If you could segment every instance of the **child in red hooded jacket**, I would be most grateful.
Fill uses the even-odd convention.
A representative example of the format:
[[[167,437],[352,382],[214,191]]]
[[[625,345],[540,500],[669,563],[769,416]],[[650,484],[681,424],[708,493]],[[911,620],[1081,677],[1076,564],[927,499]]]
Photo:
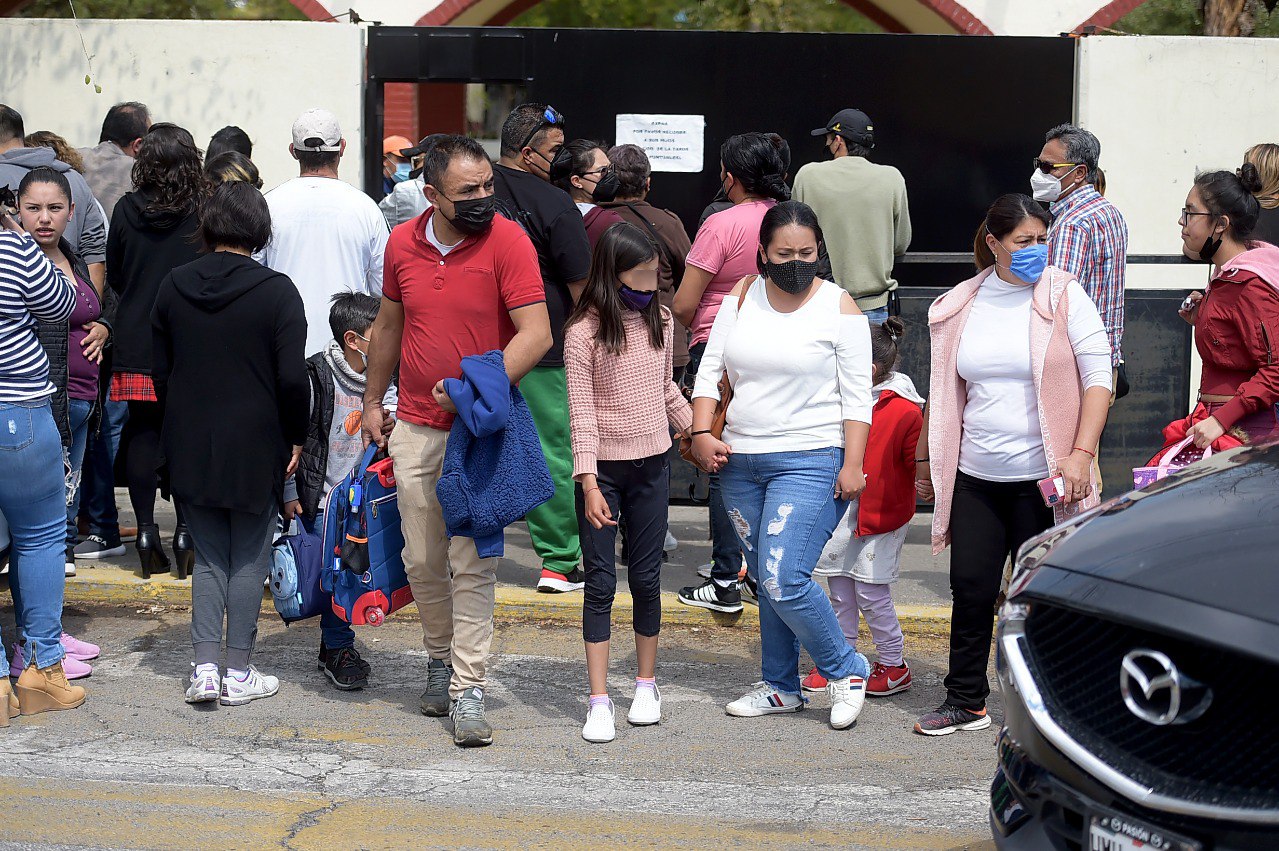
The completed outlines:
[[[867,684],[867,695],[884,696],[910,688],[911,676],[903,655],[903,635],[891,596],[891,586],[898,578],[901,554],[916,502],[914,483],[917,445],[922,426],[923,401],[907,375],[893,371],[899,359],[899,344],[904,328],[900,320],[891,317],[881,326],[871,326],[875,405],[864,461],[867,486],[835,530],[813,573],[827,578],[830,599],[850,647],[855,647],[860,615],[864,615],[879,656]],[[823,690],[827,682],[814,668],[802,682],[805,691]]]

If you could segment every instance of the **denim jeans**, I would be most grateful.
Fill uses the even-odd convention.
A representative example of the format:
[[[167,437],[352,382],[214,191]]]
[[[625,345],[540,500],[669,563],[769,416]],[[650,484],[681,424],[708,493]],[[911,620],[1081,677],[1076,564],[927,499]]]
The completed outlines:
[[[24,487],[0,486],[0,509],[9,524],[12,540],[10,562],[10,583],[21,640],[25,642],[25,661],[43,668],[61,662],[65,654],[61,645],[65,547],[66,499],[62,441],[47,398],[37,402],[0,403],[0,481],[7,483],[22,482]]]
[[[340,618],[333,610],[331,605],[326,605],[320,615],[321,640],[326,649],[350,648],[354,646],[355,634],[351,625]],[[318,511],[310,521],[304,516],[298,518],[299,526],[308,534],[323,538],[324,518],[322,511]]]
[[[118,514],[115,496],[115,479],[113,469],[123,427],[128,415],[128,406],[126,402],[107,401],[103,410],[103,419],[99,431],[88,440],[82,477],[81,502],[89,527],[90,534],[100,535],[109,543],[115,543],[119,536]]]
[[[888,306],[863,311],[863,313],[871,324],[882,325],[889,316]]]
[[[78,539],[77,518],[81,496],[82,472],[86,450],[89,424],[96,402],[78,399],[68,399],[69,425],[72,437],[72,444],[69,450],[68,464],[70,468],[66,478],[67,498],[67,518],[66,541],[68,547],[74,547]]]
[[[743,548],[749,571],[758,579],[763,681],[781,692],[799,694],[801,690],[798,669],[801,644],[809,653],[821,674],[828,679],[870,675],[867,659],[849,647],[826,593],[812,578],[814,566],[849,503],[833,498],[836,479],[843,462],[843,450],[835,447],[808,451],[733,455],[720,474],[727,512]]]

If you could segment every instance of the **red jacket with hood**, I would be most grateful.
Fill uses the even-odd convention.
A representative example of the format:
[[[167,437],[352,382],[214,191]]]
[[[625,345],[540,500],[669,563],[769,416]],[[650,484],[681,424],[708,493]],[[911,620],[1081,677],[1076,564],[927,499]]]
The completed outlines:
[[[923,421],[921,404],[898,393],[913,394],[913,386],[908,389],[897,384],[903,376],[894,372],[885,384],[873,408],[872,419],[863,465],[867,481],[866,487],[860,497],[856,533],[860,537],[891,532],[908,523],[915,513],[916,503],[915,478],[915,458]]]

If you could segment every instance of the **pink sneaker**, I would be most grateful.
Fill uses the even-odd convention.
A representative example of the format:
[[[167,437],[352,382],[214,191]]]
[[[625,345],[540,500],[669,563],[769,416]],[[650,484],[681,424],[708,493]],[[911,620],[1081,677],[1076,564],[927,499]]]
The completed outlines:
[[[95,659],[100,655],[100,646],[78,639],[64,631],[61,636],[61,643],[67,656],[83,662]]]
[[[67,679],[71,680],[89,677],[92,673],[92,666],[69,655],[63,658],[63,670]],[[15,678],[21,675],[26,666],[21,645],[15,644],[11,655],[10,676]]]

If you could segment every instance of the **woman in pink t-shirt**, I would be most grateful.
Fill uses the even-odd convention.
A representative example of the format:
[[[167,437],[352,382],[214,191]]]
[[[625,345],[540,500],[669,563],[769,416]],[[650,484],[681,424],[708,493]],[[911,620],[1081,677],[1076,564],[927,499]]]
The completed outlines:
[[[758,274],[757,257],[760,245],[760,227],[765,213],[778,202],[790,198],[785,181],[786,164],[779,148],[780,137],[753,132],[730,137],[721,147],[721,186],[733,206],[710,216],[700,228],[687,257],[685,274],[674,298],[674,317],[691,330],[690,359],[686,372],[685,385],[692,385],[716,315],[726,295],[745,277]],[[738,578],[742,563],[738,544],[723,505],[717,474],[710,477],[710,520],[714,555],[706,583],[681,589],[678,596],[680,603],[730,613],[742,611]]]

